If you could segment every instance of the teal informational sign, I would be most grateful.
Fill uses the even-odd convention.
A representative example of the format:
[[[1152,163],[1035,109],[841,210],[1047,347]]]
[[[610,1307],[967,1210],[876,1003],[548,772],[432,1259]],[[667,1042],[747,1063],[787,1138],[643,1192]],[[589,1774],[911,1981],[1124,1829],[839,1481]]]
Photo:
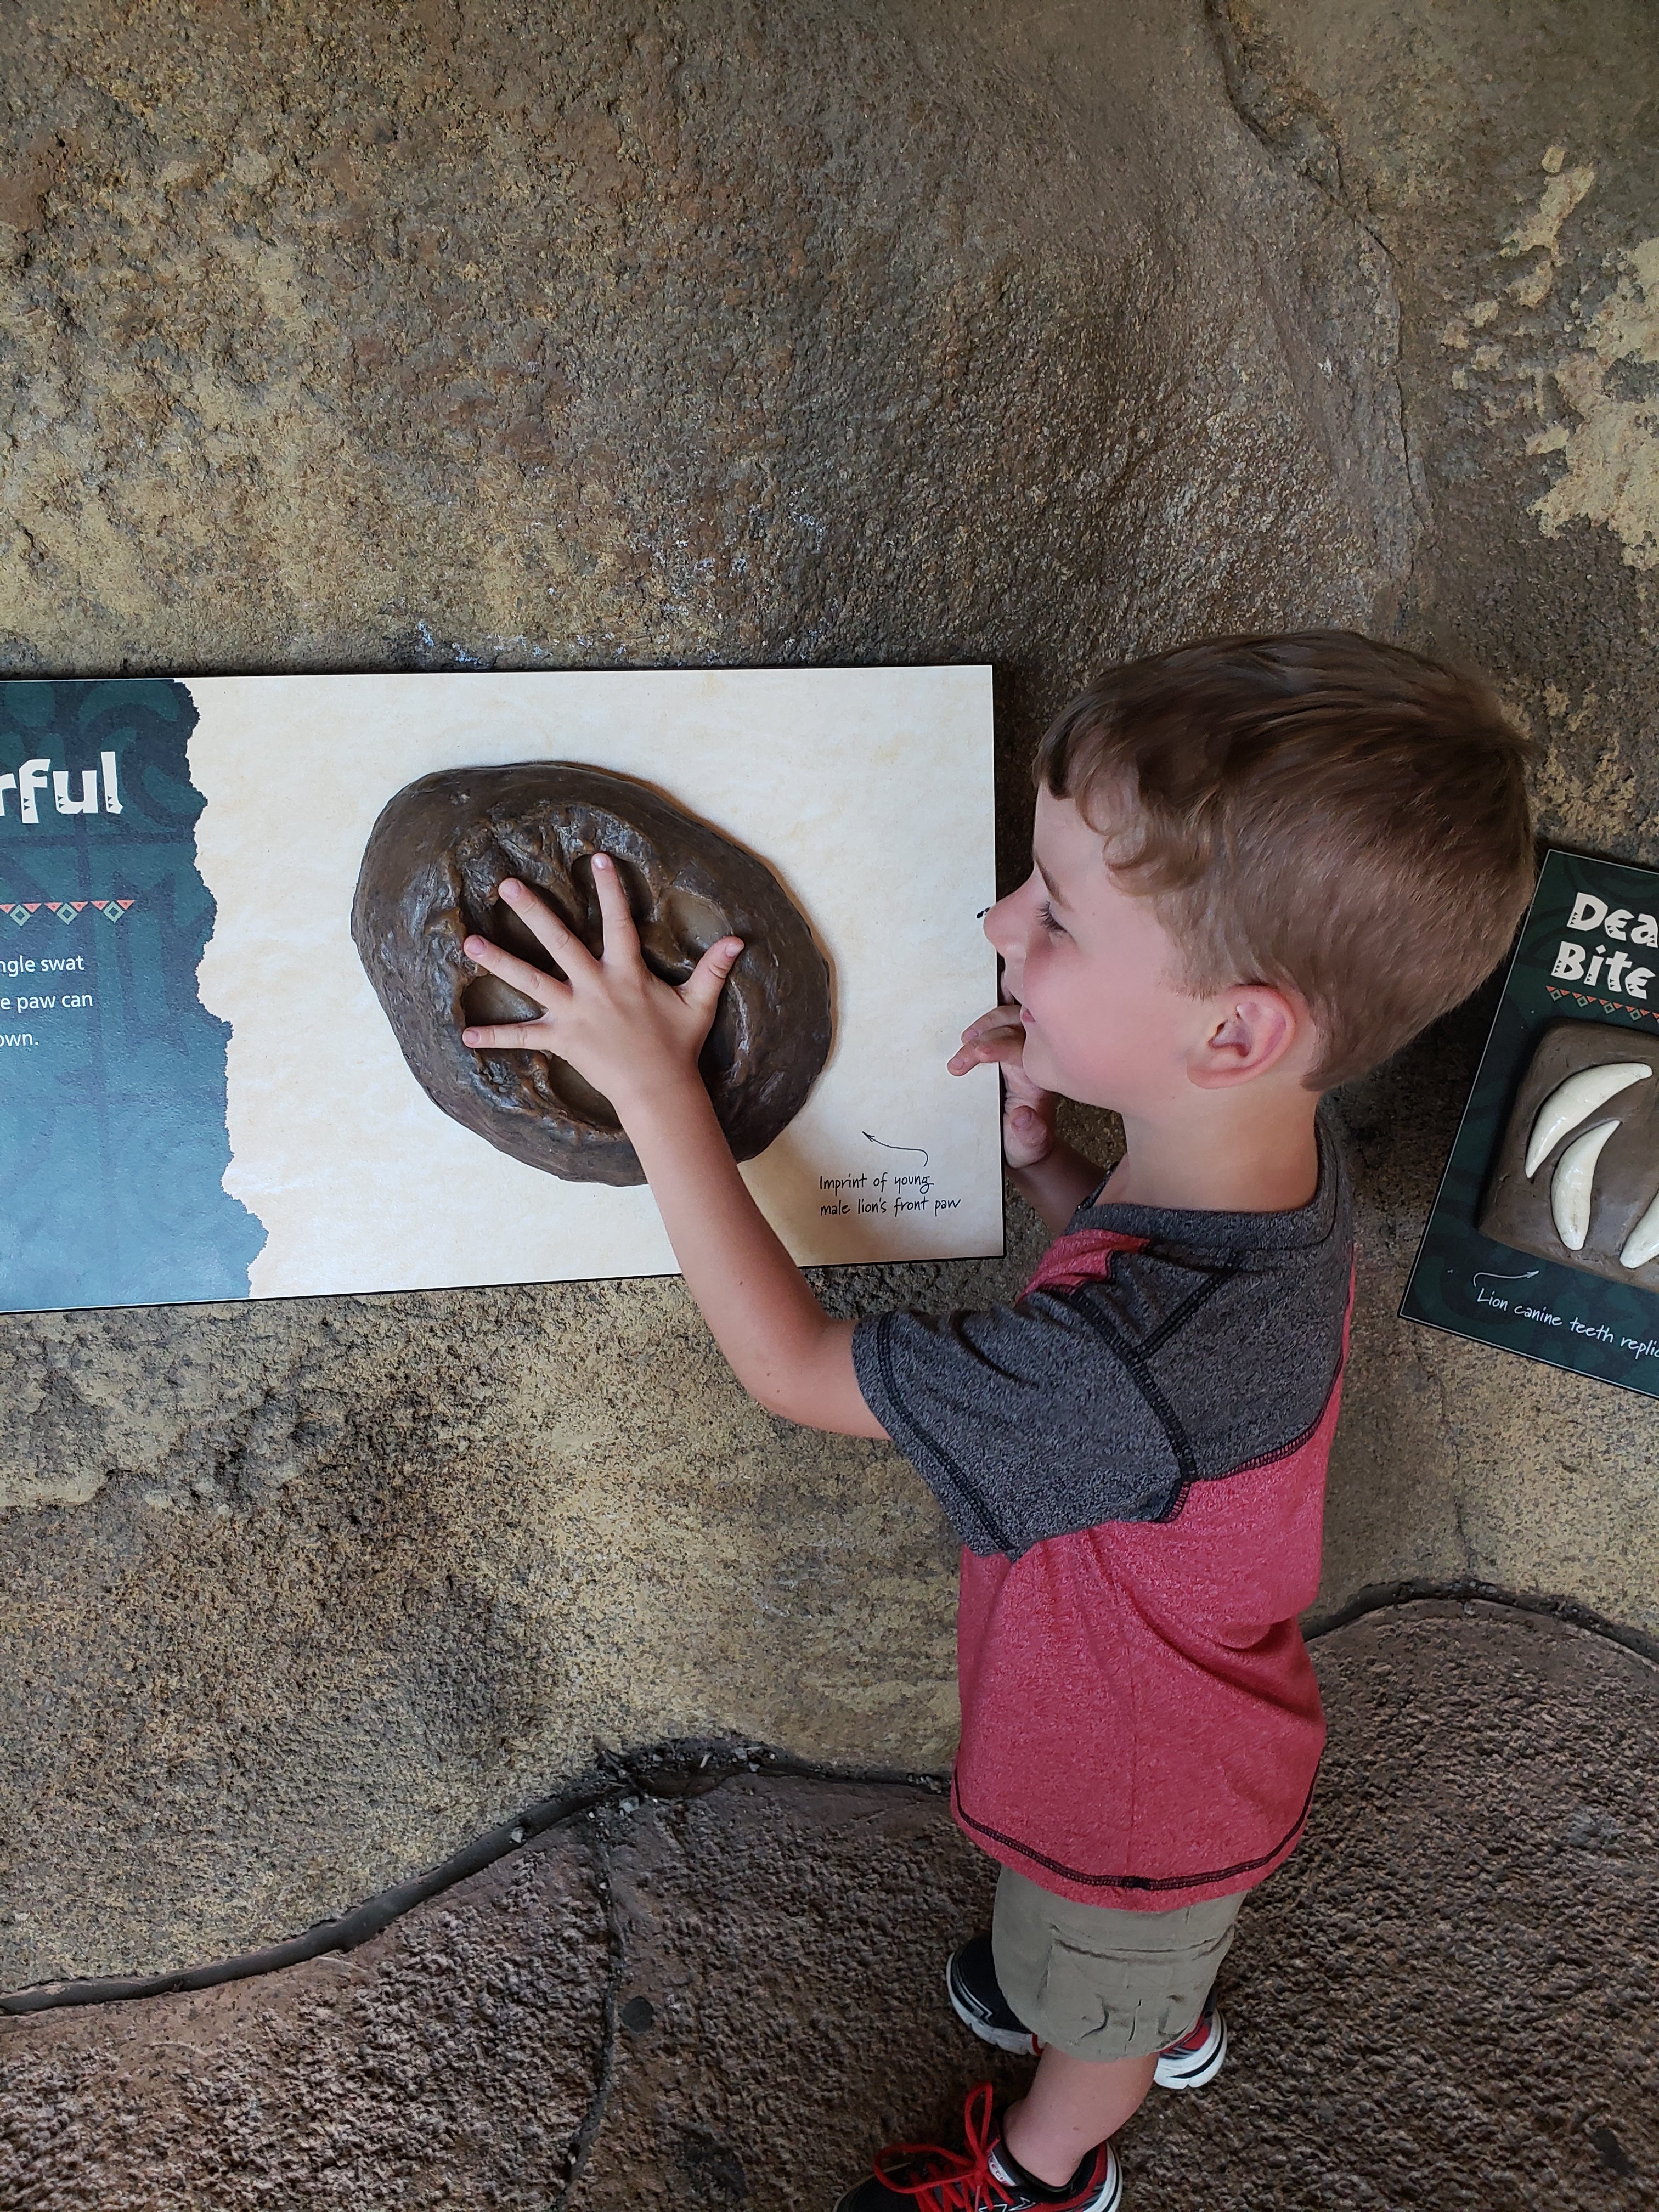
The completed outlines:
[[[1659,1272],[1648,1248],[1659,1243],[1659,1133],[1653,1117],[1659,1088],[1659,873],[1553,849],[1547,854],[1464,1115],[1405,1292],[1401,1316],[1648,1395],[1659,1393]],[[1481,1222],[1504,1226],[1517,1243],[1483,1231]],[[1562,1026],[1585,1024],[1582,1038]]]
[[[196,866],[194,826],[204,802],[191,783],[185,750],[197,711],[183,684],[148,679],[8,683],[0,686],[0,1308],[10,1310],[247,1297],[250,1264],[265,1240],[261,1224],[221,1183],[230,1155],[226,1123],[226,1026],[200,1005],[195,975],[216,909]]]

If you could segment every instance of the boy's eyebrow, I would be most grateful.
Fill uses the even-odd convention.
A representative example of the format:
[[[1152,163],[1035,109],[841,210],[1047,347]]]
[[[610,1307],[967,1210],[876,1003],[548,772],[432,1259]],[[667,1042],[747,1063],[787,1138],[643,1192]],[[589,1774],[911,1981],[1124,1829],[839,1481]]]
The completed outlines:
[[[1034,864],[1048,890],[1051,902],[1054,902],[1063,906],[1066,903],[1063,895],[1057,888],[1053,879],[1048,874],[1041,860],[1033,853]]]

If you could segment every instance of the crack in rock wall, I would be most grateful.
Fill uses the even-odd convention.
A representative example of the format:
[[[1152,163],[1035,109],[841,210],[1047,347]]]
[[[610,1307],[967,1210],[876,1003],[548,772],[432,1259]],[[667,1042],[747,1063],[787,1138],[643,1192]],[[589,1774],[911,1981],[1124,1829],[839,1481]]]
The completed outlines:
[[[1568,517],[1553,540],[1525,510],[1559,462],[1528,459],[1453,389],[1439,334],[1540,201],[1541,152],[1559,139],[1599,180],[1558,231],[1563,257],[1653,234],[1592,121],[1568,129],[1529,48],[1468,148],[1449,90],[1499,11],[1443,11],[1449,57],[1426,121],[1398,58],[1418,33],[1378,10],[1350,33],[1286,8],[1224,26],[1191,0],[1030,16],[1001,1],[759,8],[325,0],[186,7],[52,0],[1,23],[0,240],[9,543],[0,546],[0,654],[10,672],[994,659],[1004,868],[1022,867],[1031,748],[1048,714],[1098,663],[1201,630],[1339,621],[1449,641],[1487,660],[1553,745],[1543,791],[1609,793],[1614,842],[1645,858],[1635,570],[1607,530]],[[744,1401],[672,1282],[4,1321],[0,1557],[14,1665],[0,1684],[0,1983],[157,1970],[279,1939],[428,1866],[616,1744],[726,1734],[836,1761],[938,1768],[953,1741],[951,1543],[921,1484],[891,1451],[791,1430]],[[1399,1327],[1392,1310],[1484,1026],[1477,1005],[1344,1099],[1364,1219],[1356,1362],[1334,1477],[1327,1595],[1449,1573],[1563,1594],[1654,1626],[1655,1561],[1630,1535],[1648,1408]],[[1018,1286],[1038,1232],[1014,1206],[1006,1262],[827,1277],[836,1310],[984,1301]],[[1560,51],[1589,49],[1589,21],[1554,11]]]

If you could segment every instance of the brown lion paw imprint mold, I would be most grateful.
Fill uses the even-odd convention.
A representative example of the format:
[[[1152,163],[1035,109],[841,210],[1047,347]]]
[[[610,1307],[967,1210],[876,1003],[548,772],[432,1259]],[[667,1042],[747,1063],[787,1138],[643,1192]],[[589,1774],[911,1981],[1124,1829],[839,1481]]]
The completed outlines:
[[[499,883],[513,875],[534,887],[593,951],[602,939],[591,860],[600,850],[615,859],[651,969],[669,981],[683,982],[706,947],[727,933],[744,939],[699,1065],[735,1158],[749,1159],[767,1148],[799,1112],[828,1056],[831,1037],[830,974],[805,920],[763,862],[641,782],[569,762],[438,771],[404,787],[384,808],[366,845],[352,909],[352,938],[408,1066],[431,1100],[451,1117],[515,1159],[566,1179],[625,1187],[645,1177],[609,1103],[556,1054],[526,1051],[471,1051],[461,1042],[462,1026],[534,1019],[540,1008],[465,959],[461,945],[474,933],[547,969],[548,955],[499,897]]]
[[[1544,1030],[1521,1084],[1494,1168],[1479,1225],[1483,1233],[1512,1248],[1624,1283],[1659,1290],[1659,1040],[1607,1024],[1564,1021]]]

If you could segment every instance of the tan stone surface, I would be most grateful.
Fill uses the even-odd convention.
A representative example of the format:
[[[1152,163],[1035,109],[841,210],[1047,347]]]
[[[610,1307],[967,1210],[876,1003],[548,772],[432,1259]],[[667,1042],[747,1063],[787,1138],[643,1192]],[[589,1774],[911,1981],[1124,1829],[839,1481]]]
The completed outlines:
[[[49,0],[0,21],[8,548],[0,548],[0,658],[12,672],[989,659],[997,663],[1004,863],[1020,866],[1030,749],[1048,709],[1097,662],[1201,629],[1336,618],[1444,636],[1490,664],[1553,746],[1541,793],[1557,833],[1649,859],[1659,805],[1646,571],[1611,525],[1570,517],[1553,538],[1527,509],[1561,468],[1504,409],[1533,387],[1510,307],[1501,362],[1455,392],[1440,331],[1511,279],[1558,133],[1598,182],[1560,222],[1547,319],[1656,228],[1635,144],[1654,70],[1638,9],[1438,9],[1279,11],[1229,85],[1198,0],[1032,14],[1006,3],[510,9],[340,0],[197,10]],[[150,1970],[278,1938],[424,1866],[615,1743],[726,1730],[827,1758],[941,1766],[953,1733],[950,1547],[930,1503],[891,1454],[793,1431],[744,1405],[674,1284],[3,1322],[0,1555],[9,1665],[0,1674],[0,1986],[60,1973]],[[1327,1594],[1457,1573],[1555,1592],[1658,1628],[1648,1404],[1400,1327],[1392,1314],[1485,1022],[1474,1008],[1345,1100],[1364,1225],[1355,1365],[1333,1480]],[[1035,1249],[1017,1209],[1005,1266],[834,1277],[846,1310],[1005,1295]],[[1551,362],[1583,351],[1583,318],[1554,333]]]
[[[240,2212],[244,2206],[560,2206],[567,2212],[744,2206],[752,2212],[826,2209],[884,2139],[952,2137],[966,2089],[989,2073],[1012,2094],[1029,2066],[986,2051],[953,2018],[941,1987],[944,1957],[987,1917],[994,1870],[960,1838],[940,1796],[913,1787],[742,1774],[690,1798],[624,1794],[418,1909],[360,1951],[206,1993],[0,2019],[0,2201],[36,2212]],[[1221,1984],[1231,2057],[1213,2085],[1186,2096],[1156,2092],[1119,2144],[1137,2212],[1386,2212],[1419,2203],[1442,2212],[1639,2212],[1659,2172],[1659,2070],[1646,2027],[1659,1955],[1659,1834],[1649,1780],[1659,1753],[1659,1680],[1652,1664],[1601,1638],[1507,1609],[1419,1605],[1361,1620],[1315,1647],[1333,1735],[1307,1842],[1246,1906]],[[699,1786],[696,1766],[647,1777],[657,1789]],[[609,1951],[593,1890],[596,1874],[609,1901]]]
[[[42,1360],[27,1410],[43,1443],[64,1406],[65,1484],[85,1452],[114,1475],[94,1503],[12,1517],[2,1758],[17,1818],[7,1823],[3,1988],[61,1972],[154,1970],[287,1936],[437,1860],[590,1760],[595,1736],[622,1745],[676,1732],[757,1735],[814,1753],[901,1765],[944,1756],[954,1720],[950,1553],[922,1486],[890,1452],[789,1432],[738,1392],[678,1281],[451,1298],[260,1308],[258,1313],[73,1318],[32,1331]]]

